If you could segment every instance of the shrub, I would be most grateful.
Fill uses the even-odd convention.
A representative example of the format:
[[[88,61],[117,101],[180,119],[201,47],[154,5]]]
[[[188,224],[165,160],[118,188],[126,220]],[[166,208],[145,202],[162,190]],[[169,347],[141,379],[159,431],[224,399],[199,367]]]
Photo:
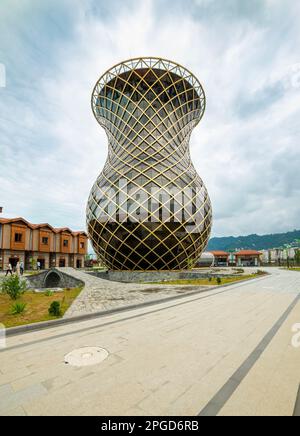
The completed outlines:
[[[295,250],[295,263],[296,265],[300,265],[300,249],[296,249],[298,250]]]
[[[237,273],[243,273],[246,271],[242,268],[233,268],[233,270]]]
[[[35,258],[31,258],[30,260],[30,264],[33,271],[34,270],[37,268],[37,260]]]
[[[26,305],[26,304],[21,302],[17,302],[11,306],[11,314],[14,315],[21,314],[25,311]]]
[[[60,302],[56,301],[53,301],[50,306],[48,310],[49,314],[50,315],[55,316],[57,317],[61,315],[61,311]]]
[[[13,275],[4,279],[0,285],[1,289],[1,293],[2,292],[8,295],[12,300],[16,300],[24,293],[27,288],[27,284],[25,280],[21,279],[18,275]]]
[[[187,268],[188,270],[192,270],[194,268],[195,264],[195,259],[193,259],[189,258],[188,260],[187,258]]]
[[[222,279],[220,277],[217,277],[216,281],[217,279],[217,283],[219,286],[222,282]]]
[[[50,297],[54,295],[54,292],[50,290],[49,290],[45,292],[45,296]]]

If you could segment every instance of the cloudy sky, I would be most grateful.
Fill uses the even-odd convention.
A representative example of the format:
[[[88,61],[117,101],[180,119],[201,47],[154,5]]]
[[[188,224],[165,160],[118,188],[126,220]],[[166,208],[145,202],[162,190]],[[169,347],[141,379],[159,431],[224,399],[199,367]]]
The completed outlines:
[[[207,109],[204,117],[193,133],[191,147],[193,160],[210,193],[214,215],[213,236],[279,232],[300,228],[300,122],[300,2],[291,0],[24,0],[0,0],[0,204],[6,217],[23,216],[33,222],[48,222],[55,226],[69,226],[77,230],[85,227],[85,207],[89,191],[104,164],[107,151],[107,142],[104,132],[93,117],[90,107],[90,96],[95,82],[102,73],[118,62],[135,56],[156,56],[171,59],[190,69],[202,82],[207,98]]]

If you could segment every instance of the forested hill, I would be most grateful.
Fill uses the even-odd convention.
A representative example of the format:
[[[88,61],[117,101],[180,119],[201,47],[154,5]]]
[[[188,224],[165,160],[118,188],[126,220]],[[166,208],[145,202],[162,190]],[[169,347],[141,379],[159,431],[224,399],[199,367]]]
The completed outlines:
[[[273,248],[278,248],[284,246],[285,244],[289,244],[293,243],[298,240],[300,243],[300,230],[295,230],[290,232],[284,233],[261,235],[253,234],[248,236],[232,237],[234,236],[224,237],[217,237],[211,238],[208,245],[207,250],[222,250],[229,251],[239,249],[254,249],[259,250]]]

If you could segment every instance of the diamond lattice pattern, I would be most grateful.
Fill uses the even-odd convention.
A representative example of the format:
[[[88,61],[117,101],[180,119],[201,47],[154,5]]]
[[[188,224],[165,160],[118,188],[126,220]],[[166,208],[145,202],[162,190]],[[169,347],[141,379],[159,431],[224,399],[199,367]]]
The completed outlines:
[[[89,236],[96,253],[109,268],[115,270],[163,270],[184,269],[192,265],[198,258],[206,246],[210,234],[212,218],[211,205],[207,191],[192,163],[189,148],[189,140],[193,129],[202,117],[205,109],[205,96],[202,86],[194,76],[182,67],[169,61],[152,58],[143,58],[125,62],[113,68],[100,78],[94,89],[92,97],[92,106],[95,117],[107,133],[109,144],[108,156],[104,169],[94,184],[89,197],[87,209],[87,223]]]

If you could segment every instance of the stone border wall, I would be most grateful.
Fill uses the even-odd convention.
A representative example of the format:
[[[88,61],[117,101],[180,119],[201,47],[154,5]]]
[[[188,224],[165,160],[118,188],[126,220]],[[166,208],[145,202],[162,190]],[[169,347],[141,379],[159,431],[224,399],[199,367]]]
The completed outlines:
[[[168,281],[172,281],[190,279],[197,279],[218,278],[216,277],[224,278],[224,276],[229,278],[238,276],[238,274],[231,274],[231,275],[219,273],[210,272],[190,271],[153,271],[145,272],[123,271],[103,271],[99,272],[89,272],[88,274],[95,276],[99,278],[108,280],[110,281],[128,283],[150,283]]]

